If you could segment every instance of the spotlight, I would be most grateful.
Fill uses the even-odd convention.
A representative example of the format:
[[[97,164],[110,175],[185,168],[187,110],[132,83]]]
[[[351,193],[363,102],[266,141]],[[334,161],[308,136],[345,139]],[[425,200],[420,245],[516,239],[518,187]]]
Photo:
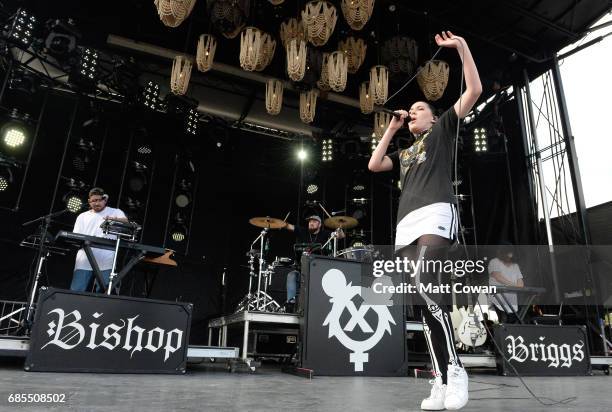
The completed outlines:
[[[138,147],[137,150],[138,153],[144,155],[148,155],[152,153],[152,149],[151,146],[147,144],[143,144]]]
[[[181,179],[178,185],[180,192],[176,195],[175,199],[175,203],[178,207],[183,208],[188,206],[191,202],[191,197],[188,192],[190,191],[192,186],[191,182],[190,182],[185,179]]]
[[[78,213],[83,207],[84,202],[80,196],[73,192],[70,192],[64,196],[64,202],[66,205],[66,209],[73,213]]]
[[[488,152],[488,142],[486,129],[482,128],[475,128],[473,131],[474,152]]]
[[[83,48],[81,51],[78,67],[79,72],[80,76],[84,78],[92,81],[95,79],[97,70],[98,62],[98,53],[94,50],[87,48]]]
[[[199,117],[198,114],[197,109],[192,107],[191,109],[190,107],[185,118],[185,123],[186,133],[192,135],[197,135]]]
[[[180,230],[173,230],[171,234],[172,239],[176,242],[182,242],[185,238],[186,236],[184,232]]]
[[[356,192],[364,191],[365,190],[365,186],[363,184],[359,184],[359,183],[353,186],[352,190]]]
[[[177,213],[175,218],[174,223],[170,231],[170,236],[174,242],[178,243],[182,242],[186,239],[187,235],[187,231],[186,227],[184,223],[185,222],[183,218],[180,213]]]
[[[297,155],[297,156],[300,161],[304,161],[307,157],[307,152],[302,148],[298,150]]]
[[[10,186],[13,181],[13,177],[12,172],[10,167],[2,165],[1,167],[0,165],[0,192],[3,192],[7,190]]]
[[[2,139],[5,145],[11,148],[16,148],[22,146],[26,140],[26,136],[24,132],[23,128],[20,127],[14,124],[10,125],[7,125],[7,127],[3,128],[3,135]]]
[[[314,184],[309,184],[307,187],[307,194],[311,195],[316,193],[318,190],[318,185]]]
[[[76,48],[77,38],[81,37],[77,31],[75,26],[75,22],[71,19],[65,21],[57,19],[55,20],[49,20],[47,23],[47,28],[49,33],[45,41],[45,50],[51,55],[57,58],[61,58],[73,53]]]
[[[24,9],[19,9],[15,15],[11,26],[8,32],[8,37],[17,42],[21,46],[27,48],[31,44],[35,25],[36,23],[36,18],[30,14]]]
[[[149,81],[143,92],[143,102],[144,106],[152,110],[156,110],[160,108],[159,91],[159,85],[151,81]]]
[[[323,139],[322,142],[322,161],[325,162],[332,161],[333,159],[333,143],[332,139]]]

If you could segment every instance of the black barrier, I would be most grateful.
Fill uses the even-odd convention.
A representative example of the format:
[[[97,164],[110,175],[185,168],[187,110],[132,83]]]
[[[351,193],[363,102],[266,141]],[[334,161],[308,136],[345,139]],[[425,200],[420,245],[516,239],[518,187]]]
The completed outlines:
[[[509,325],[503,324],[495,327],[495,340],[507,359],[516,369],[520,375],[531,376],[580,376],[589,374],[591,370],[590,359],[585,326],[519,325]],[[514,375],[514,371],[498,352],[497,357],[498,367],[503,375]]]
[[[302,258],[302,277],[304,284],[300,296],[300,304],[304,311],[303,322],[300,326],[301,340],[301,367],[314,370],[315,375],[401,376],[406,374],[406,360],[405,317],[403,301],[403,295],[398,295],[384,304],[368,305],[364,303],[365,296],[373,281],[371,265],[360,262],[316,256],[310,256],[306,259]]]
[[[185,373],[192,311],[191,303],[170,302],[119,296],[75,292],[67,290],[50,288],[40,293],[29,351],[25,365],[25,371],[140,373]]]

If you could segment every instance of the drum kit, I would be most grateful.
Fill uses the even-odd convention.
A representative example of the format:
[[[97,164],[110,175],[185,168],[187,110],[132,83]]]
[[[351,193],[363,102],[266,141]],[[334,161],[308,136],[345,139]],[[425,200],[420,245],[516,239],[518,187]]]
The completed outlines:
[[[272,263],[267,264],[265,258],[266,237],[270,229],[281,229],[287,226],[286,220],[268,217],[254,217],[249,220],[249,224],[262,229],[259,235],[251,244],[250,250],[245,254],[248,258],[249,276],[249,287],[247,295],[237,305],[236,313],[246,311],[281,312],[283,308],[268,293],[268,287],[271,283],[273,275],[277,272],[279,267],[296,266],[293,259],[285,257],[276,257]],[[331,242],[333,246],[332,256],[361,261],[372,261],[373,247],[369,245],[360,247],[352,247],[338,251],[337,246],[340,230],[352,229],[358,225],[357,219],[349,216],[332,216],[321,206],[328,216],[323,222],[326,227],[335,230],[325,244],[298,243],[294,245],[294,250],[299,257],[316,253],[321,253]],[[253,284],[256,278],[256,285]]]

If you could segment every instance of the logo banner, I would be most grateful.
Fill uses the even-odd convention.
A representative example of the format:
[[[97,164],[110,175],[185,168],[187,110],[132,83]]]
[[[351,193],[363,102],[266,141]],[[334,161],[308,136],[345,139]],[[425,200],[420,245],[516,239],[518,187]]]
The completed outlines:
[[[495,338],[507,361],[497,354],[497,361],[504,375],[515,375],[514,371],[508,362],[522,375],[535,376],[582,376],[590,373],[590,361],[586,331],[583,326],[518,325],[500,325],[495,328]]]
[[[25,366],[26,371],[140,373],[185,373],[192,309],[191,304],[128,297],[76,292],[49,287],[41,293],[37,307],[30,347]]]

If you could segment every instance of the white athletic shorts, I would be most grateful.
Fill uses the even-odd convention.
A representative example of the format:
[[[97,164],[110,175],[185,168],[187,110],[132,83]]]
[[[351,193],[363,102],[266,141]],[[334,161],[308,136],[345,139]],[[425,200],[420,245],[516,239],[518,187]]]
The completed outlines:
[[[411,245],[415,241],[422,235],[431,234],[441,236],[453,241],[457,238],[457,213],[456,206],[449,203],[440,202],[424,206],[411,212],[407,215],[398,223],[396,232],[395,247],[396,251],[405,246]]]

